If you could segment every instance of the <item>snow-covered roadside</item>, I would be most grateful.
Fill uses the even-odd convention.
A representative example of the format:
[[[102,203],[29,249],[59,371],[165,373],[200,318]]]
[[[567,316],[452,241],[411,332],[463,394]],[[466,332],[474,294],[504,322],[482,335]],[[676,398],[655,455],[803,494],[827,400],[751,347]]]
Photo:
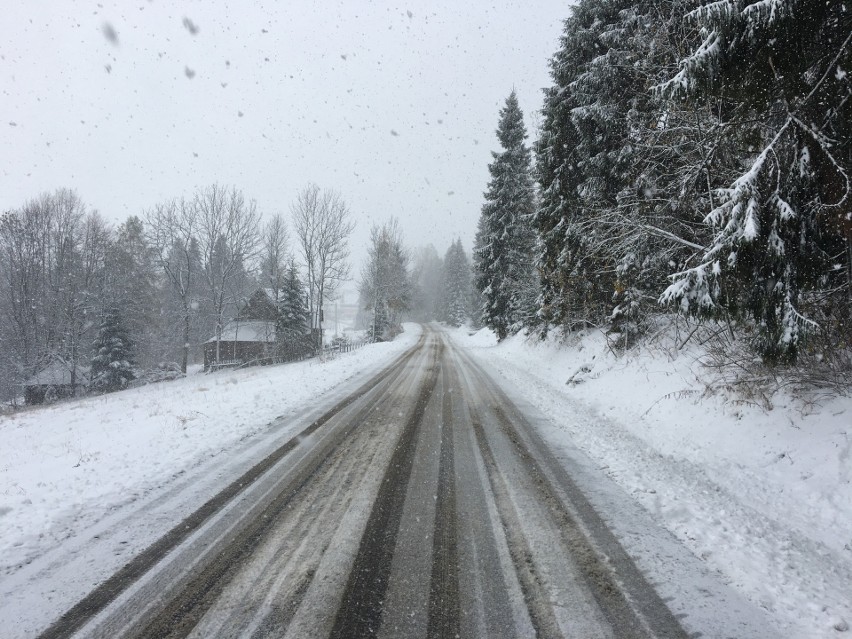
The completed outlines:
[[[349,392],[417,341],[420,326],[408,324],[394,342],[371,345],[326,361],[310,360],[298,363],[204,374],[98,397],[71,401],[0,417],[0,626],[21,628],[24,614],[31,630],[87,593],[91,583],[107,576],[256,461],[305,426],[304,419],[291,419],[332,403],[335,398]],[[76,570],[90,574],[70,574],[78,554],[89,556]],[[129,518],[119,533],[110,530],[111,523]]]
[[[487,329],[472,335],[462,329],[451,332],[454,341],[469,351],[498,381],[539,409],[547,418],[541,434],[555,450],[576,446],[708,565],[751,601],[767,611],[785,637],[836,637],[852,622],[852,399],[836,397],[808,407],[786,395],[775,395],[770,413],[720,394],[706,396],[700,367],[688,353],[672,361],[660,354],[641,352],[617,358],[608,350],[601,333],[590,333],[566,345],[514,337],[499,345]]]

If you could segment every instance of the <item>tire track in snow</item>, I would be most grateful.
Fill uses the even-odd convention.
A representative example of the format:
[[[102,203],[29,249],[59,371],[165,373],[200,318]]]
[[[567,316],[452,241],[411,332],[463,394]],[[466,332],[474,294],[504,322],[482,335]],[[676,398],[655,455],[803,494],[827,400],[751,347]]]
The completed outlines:
[[[383,479],[378,495],[373,505],[335,620],[330,636],[334,639],[357,639],[376,635],[381,627],[383,604],[389,580],[393,555],[414,460],[418,430],[427,406],[439,380],[439,366],[444,343],[440,340],[431,346],[433,350],[428,376],[418,395],[414,412],[406,423]]]
[[[663,637],[682,638],[688,636],[680,624],[656,593],[565,471],[555,460],[502,391],[464,354],[457,357],[463,361],[462,371],[470,387],[484,391],[483,401],[471,406],[474,429],[496,500],[516,570],[526,597],[531,618],[539,636],[562,637],[543,585],[547,576],[538,570],[535,559],[536,551],[525,538],[524,527],[529,525],[519,514],[511,496],[512,488],[503,475],[506,466],[498,461],[495,445],[503,452],[510,450],[533,479],[539,502],[545,504],[560,533],[562,552],[574,562],[579,573],[610,625],[615,637]],[[498,429],[505,440],[502,444],[492,431],[484,428],[484,424]]]
[[[449,383],[449,376],[445,364],[442,360],[442,421],[437,502],[433,543],[433,563],[430,588],[428,639],[460,637],[459,592],[457,534],[457,506],[455,492],[454,435],[453,398]]]

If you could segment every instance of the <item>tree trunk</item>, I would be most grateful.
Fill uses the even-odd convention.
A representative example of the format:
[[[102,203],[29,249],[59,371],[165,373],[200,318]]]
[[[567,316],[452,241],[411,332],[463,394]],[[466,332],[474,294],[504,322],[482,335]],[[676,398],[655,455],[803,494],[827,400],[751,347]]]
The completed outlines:
[[[322,325],[324,317],[323,316],[323,306],[324,288],[321,282],[319,289],[318,299],[317,318],[318,336],[317,334],[318,352],[322,354],[323,340],[323,334]]]
[[[217,318],[216,335],[215,363],[218,365],[220,362],[220,346],[223,327],[222,326],[221,316]]]
[[[190,329],[190,315],[187,309],[184,316],[184,322],[183,339],[184,337],[183,351],[181,367],[181,370],[185,375],[187,371],[189,349]]]
[[[850,309],[852,309],[852,236],[847,237],[847,250],[848,272],[848,300],[850,305]]]

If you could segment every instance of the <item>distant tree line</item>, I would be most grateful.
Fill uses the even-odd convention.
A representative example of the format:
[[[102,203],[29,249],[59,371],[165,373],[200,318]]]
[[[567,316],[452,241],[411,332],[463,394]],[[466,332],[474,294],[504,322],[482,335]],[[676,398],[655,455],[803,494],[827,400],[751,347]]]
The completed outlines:
[[[365,326],[368,336],[374,341],[392,339],[401,329],[401,321],[404,314],[411,308],[411,280],[409,272],[410,256],[403,243],[402,233],[396,218],[392,218],[381,226],[376,225],[372,228],[367,261],[362,271],[359,286],[360,304],[368,313],[368,319]]]
[[[74,190],[62,189],[42,195],[0,216],[0,392],[6,400],[20,396],[21,383],[58,358],[70,367],[74,387],[76,371],[90,368],[91,388],[104,391],[122,389],[138,375],[165,362],[176,362],[184,374],[202,342],[214,337],[218,349],[223,327],[258,287],[270,289],[278,311],[276,337],[283,342],[322,334],[321,305],[347,275],[347,238],[352,229],[349,211],[339,194],[310,185],[301,191],[291,209],[296,246],[291,248],[286,220],[281,214],[270,216],[263,225],[255,203],[237,189],[214,184],[187,197],[164,201],[114,227],[86,206]]]
[[[391,339],[401,330],[401,322],[405,319],[421,322],[440,321],[455,327],[465,325],[478,327],[478,313],[480,298],[473,285],[473,267],[460,239],[453,241],[442,259],[432,244],[413,251],[406,248],[398,221],[392,217],[388,222],[373,227],[368,256],[359,280],[359,305],[362,311],[360,325],[372,339],[379,341]]]
[[[651,319],[669,311],[712,325],[746,343],[768,364],[841,357],[851,367],[852,317],[852,14],[847,1],[775,0],[578,0],[565,24],[559,47],[550,63],[553,85],[546,89],[539,136],[530,150],[516,96],[511,93],[500,115],[497,133],[502,151],[494,155],[474,253],[476,287],[482,296],[481,319],[501,338],[525,328],[542,333],[601,325],[628,345],[648,330]]]

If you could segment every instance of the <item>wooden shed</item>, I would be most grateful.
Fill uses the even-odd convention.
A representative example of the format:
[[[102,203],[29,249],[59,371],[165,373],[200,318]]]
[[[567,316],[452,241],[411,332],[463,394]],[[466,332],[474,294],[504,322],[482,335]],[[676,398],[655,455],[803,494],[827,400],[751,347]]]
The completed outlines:
[[[23,386],[25,403],[32,405],[63,398],[73,397],[78,390],[87,388],[89,381],[89,366],[75,365],[57,357],[24,382]]]
[[[210,370],[217,367],[228,367],[298,360],[313,354],[313,343],[310,337],[310,332],[305,327],[306,339],[284,343],[277,341],[276,326],[278,313],[274,288],[258,288],[249,298],[236,317],[224,327],[219,342],[219,357],[217,362],[216,351],[216,336],[212,337],[204,343],[204,370]]]
[[[236,318],[228,323],[224,328],[219,343],[219,356],[217,364],[216,349],[217,341],[215,336],[205,342],[204,347],[204,369],[209,370],[216,366],[236,366],[254,363],[270,363],[274,359],[276,351],[276,322],[272,320],[257,320]]]

